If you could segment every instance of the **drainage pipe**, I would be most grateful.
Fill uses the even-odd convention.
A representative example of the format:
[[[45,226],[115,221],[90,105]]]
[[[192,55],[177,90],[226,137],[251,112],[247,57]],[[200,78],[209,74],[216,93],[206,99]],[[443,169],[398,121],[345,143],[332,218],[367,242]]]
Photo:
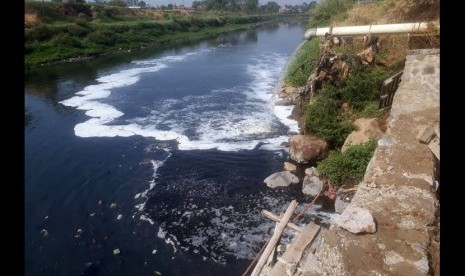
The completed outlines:
[[[422,32],[428,30],[428,23],[424,22],[419,22],[417,23],[409,23],[391,24],[373,25],[351,26],[337,27],[329,28],[331,27],[314,28],[308,29],[304,34],[305,39],[309,40],[317,36],[325,36],[326,33],[337,36],[369,35],[374,34],[397,34],[401,33]]]

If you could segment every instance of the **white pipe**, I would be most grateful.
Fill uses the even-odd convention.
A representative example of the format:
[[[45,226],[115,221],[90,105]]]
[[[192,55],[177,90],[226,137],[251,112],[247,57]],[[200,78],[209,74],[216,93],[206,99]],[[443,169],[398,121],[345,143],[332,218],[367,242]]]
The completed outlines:
[[[393,24],[371,25],[355,26],[333,27],[332,29],[329,27],[315,28],[309,29],[304,33],[304,38],[308,40],[316,36],[325,36],[326,32],[332,35],[357,35],[380,34],[387,34],[406,33],[426,31],[428,28],[428,23],[424,22],[419,23],[407,23]]]

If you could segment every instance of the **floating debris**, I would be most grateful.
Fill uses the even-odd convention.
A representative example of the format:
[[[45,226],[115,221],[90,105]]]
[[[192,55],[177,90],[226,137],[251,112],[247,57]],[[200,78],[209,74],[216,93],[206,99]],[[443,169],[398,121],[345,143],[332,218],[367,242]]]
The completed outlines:
[[[110,208],[116,208],[117,204],[116,203],[112,203],[110,206]]]
[[[118,214],[117,219],[117,220],[121,220],[123,217],[123,215],[122,214]]]
[[[48,236],[48,231],[46,229],[42,229],[40,232],[44,238],[47,238]]]
[[[98,205],[102,205],[103,204],[103,200],[98,200]]]
[[[153,256],[154,255],[158,252],[157,251],[155,248],[152,252]]]
[[[49,217],[50,216],[45,216],[44,220],[45,218],[47,220]]]
[[[78,229],[75,236],[73,237],[78,238],[79,238],[83,232],[83,230],[82,229]]]
[[[162,273],[158,271],[154,271],[154,274],[157,275],[162,275]]]
[[[113,250],[113,254],[116,255],[120,254],[120,249],[117,248]]]
[[[90,213],[89,216],[91,216],[91,217],[95,215],[95,213]]]

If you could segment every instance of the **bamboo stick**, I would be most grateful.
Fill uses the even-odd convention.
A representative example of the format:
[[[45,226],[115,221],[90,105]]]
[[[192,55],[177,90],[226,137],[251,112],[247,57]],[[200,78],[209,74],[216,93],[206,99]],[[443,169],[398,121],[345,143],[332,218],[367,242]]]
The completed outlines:
[[[277,243],[289,220],[296,208],[298,204],[296,200],[293,200],[290,204],[278,225],[274,233],[266,247],[257,264],[251,274],[251,276],[258,276],[266,263],[269,257]]]

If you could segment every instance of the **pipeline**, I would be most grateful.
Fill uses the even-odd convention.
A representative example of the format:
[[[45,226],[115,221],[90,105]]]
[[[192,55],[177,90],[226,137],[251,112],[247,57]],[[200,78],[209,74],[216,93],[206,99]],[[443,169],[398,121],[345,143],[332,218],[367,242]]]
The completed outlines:
[[[324,36],[328,33],[332,35],[339,36],[367,35],[378,34],[394,34],[405,33],[422,32],[427,31],[428,27],[428,23],[424,22],[420,22],[416,23],[408,23],[392,24],[370,25],[355,26],[333,27],[334,28],[329,27],[313,28],[307,30],[304,34],[304,38],[307,40],[311,40],[313,37]],[[439,25],[436,26],[439,28]]]

